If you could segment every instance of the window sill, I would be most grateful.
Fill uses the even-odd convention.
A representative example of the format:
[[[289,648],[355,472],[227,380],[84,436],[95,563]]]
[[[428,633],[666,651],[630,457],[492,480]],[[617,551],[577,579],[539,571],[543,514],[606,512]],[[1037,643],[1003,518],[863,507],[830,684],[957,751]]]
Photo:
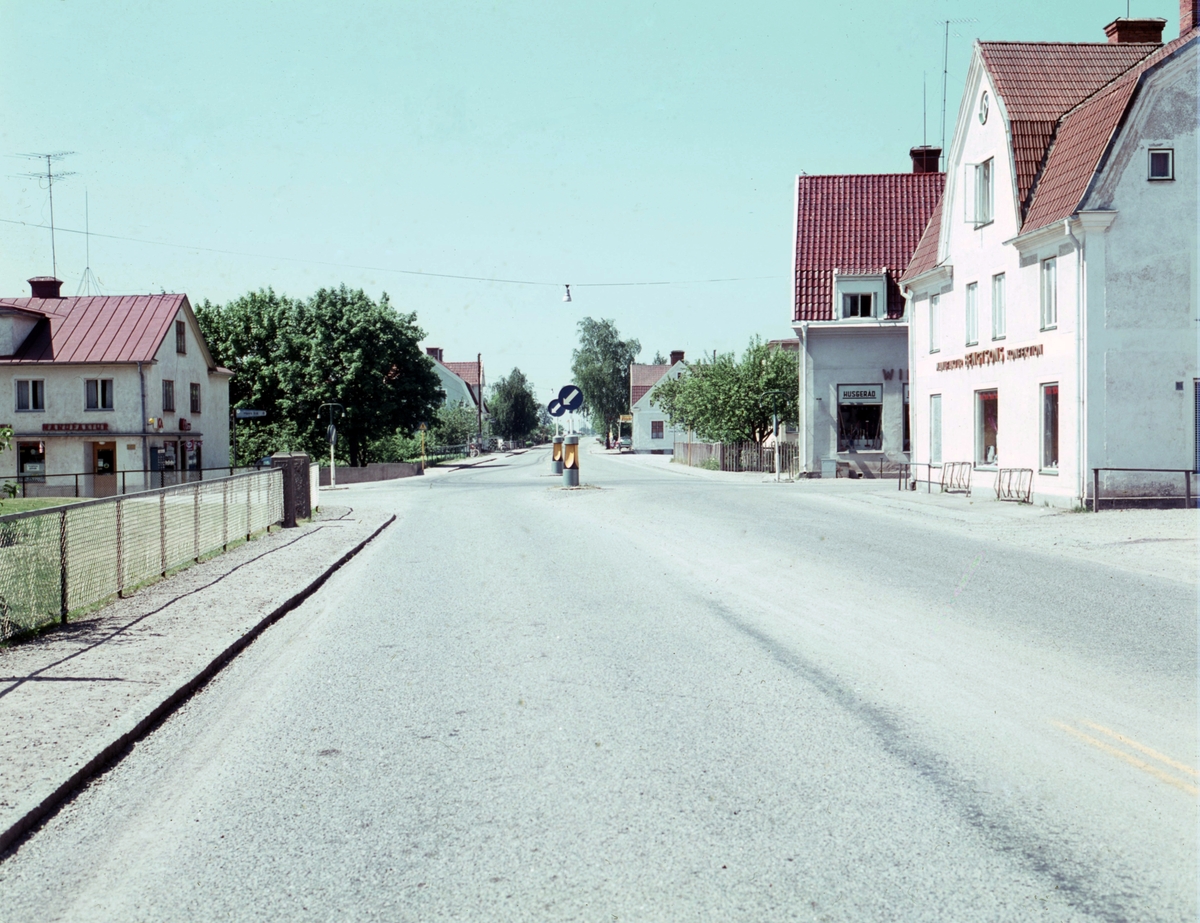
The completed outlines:
[[[1057,325],[1055,324],[1051,326],[1045,326],[1040,328],[1040,332],[1051,332],[1057,330]]]
[[[114,412],[114,408],[85,408],[85,413],[109,413]]]
[[[1039,476],[1052,476],[1056,477],[1059,476],[1059,469],[1056,468],[1052,469],[1039,469]]]
[[[965,347],[975,347],[979,345],[978,340],[974,341],[969,341],[965,343]]]
[[[993,224],[994,224],[994,219],[989,219],[982,222],[977,222],[973,224],[974,230],[980,230]]]
[[[994,342],[1001,341],[1006,339],[1006,335],[1002,334],[1000,335],[993,335],[992,340]]]
[[[1167,182],[1173,182],[1175,179],[1174,175],[1170,177],[1148,177],[1148,182],[1156,183]]]
[[[45,413],[45,408],[24,409],[19,408],[14,412],[19,413]]]
[[[977,471],[993,472],[998,471],[999,467],[996,463],[990,464],[985,464],[977,463],[973,465],[973,469]]]

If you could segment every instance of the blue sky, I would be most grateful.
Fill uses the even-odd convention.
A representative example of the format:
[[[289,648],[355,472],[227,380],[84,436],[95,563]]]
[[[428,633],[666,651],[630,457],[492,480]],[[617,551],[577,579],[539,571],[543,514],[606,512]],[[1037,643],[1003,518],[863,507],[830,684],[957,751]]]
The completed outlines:
[[[751,336],[790,336],[791,196],[795,173],[894,172],[910,170],[907,148],[922,141],[922,78],[928,77],[928,142],[939,142],[943,18],[979,20],[951,27],[948,124],[953,122],[973,39],[1103,41],[1103,24],[1125,13],[1126,2],[1015,0],[741,4],[504,2],[100,2],[3,0],[0,27],[6,37],[0,119],[0,294],[27,295],[26,277],[51,272],[48,231],[45,185],[20,176],[37,166],[12,154],[74,150],[60,167],[76,173],[55,186],[55,222],[64,229],[83,229],[85,188],[90,202],[90,262],[106,293],[178,291],[219,302],[260,286],[298,296],[341,281],[416,312],[428,340],[458,361],[483,353],[490,380],[519,365],[546,397],[567,380],[576,322],[582,316],[614,318],[623,333],[641,339],[644,362],[656,352],[741,349]],[[86,263],[83,236],[65,231],[57,236],[58,270],[73,295]],[[1167,18],[1167,39],[1178,34],[1175,0],[1131,0],[1131,15]],[[394,269],[548,282],[514,285],[434,278]],[[585,287],[586,282],[670,281],[688,284]],[[561,283],[573,283],[573,304],[563,304]],[[713,277],[747,281],[697,284]]]

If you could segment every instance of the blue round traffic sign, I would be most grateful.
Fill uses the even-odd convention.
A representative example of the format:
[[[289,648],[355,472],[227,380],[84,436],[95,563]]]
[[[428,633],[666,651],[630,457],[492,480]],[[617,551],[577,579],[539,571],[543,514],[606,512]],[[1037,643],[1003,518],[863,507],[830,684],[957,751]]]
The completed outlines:
[[[553,417],[561,417],[566,411],[561,401],[556,398],[550,401],[547,406],[547,412]]]
[[[558,399],[566,411],[574,412],[582,407],[583,401],[582,391],[576,385],[570,384],[563,387],[559,392]]]

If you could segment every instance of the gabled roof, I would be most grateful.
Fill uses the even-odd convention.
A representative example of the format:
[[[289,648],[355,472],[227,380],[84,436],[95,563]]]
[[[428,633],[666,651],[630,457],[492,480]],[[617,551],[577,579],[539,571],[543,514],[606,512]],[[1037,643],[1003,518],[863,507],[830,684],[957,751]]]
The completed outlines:
[[[469,385],[474,386],[478,386],[480,382],[480,363],[473,361],[467,362],[443,362],[442,364],[452,372],[462,379]]]
[[[630,371],[631,407],[639,401],[667,372],[672,365],[665,364],[630,364]]]
[[[1198,38],[1200,31],[1194,30],[1163,46],[1156,46],[1153,53],[1141,59],[1114,81],[1071,110],[1061,121],[1025,217],[1021,233],[1032,231],[1068,217],[1078,208],[1109,144],[1124,118],[1144,74]]]
[[[43,316],[13,356],[2,358],[4,362],[35,363],[126,363],[153,361],[180,309],[186,307],[190,315],[186,296],[182,294],[72,297],[53,299],[27,298],[0,298],[0,310],[12,309],[39,314]],[[202,351],[210,368],[214,363],[202,343]]]
[[[912,278],[935,268],[937,265],[944,196],[939,201],[930,218],[910,262],[901,279],[903,283]]]
[[[820,321],[833,319],[833,271],[852,274],[887,273],[888,317],[902,316],[903,300],[895,281],[905,269],[943,192],[945,176],[937,173],[800,176],[797,183],[797,213],[794,320]]]

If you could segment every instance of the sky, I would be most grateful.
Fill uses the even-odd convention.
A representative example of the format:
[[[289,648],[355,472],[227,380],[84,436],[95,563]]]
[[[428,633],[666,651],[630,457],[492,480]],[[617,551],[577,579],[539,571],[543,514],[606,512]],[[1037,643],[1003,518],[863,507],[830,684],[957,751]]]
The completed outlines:
[[[52,272],[47,183],[26,177],[40,165],[22,154],[66,151],[54,189],[57,268],[64,294],[74,295],[89,264],[105,294],[185,292],[193,302],[223,302],[260,287],[300,297],[341,282],[415,313],[427,339],[453,362],[482,356],[489,382],[519,366],[546,400],[568,381],[580,317],[608,318],[642,346],[641,362],[679,348],[689,356],[743,349],[751,337],[790,337],[793,192],[795,174],[909,172],[911,145],[940,143],[944,19],[972,20],[950,25],[947,126],[951,132],[974,39],[1104,41],[1103,24],[1126,14],[1126,0],[910,0],[906,2],[770,3],[389,2],[0,0],[0,26],[8,51],[0,60],[0,295],[28,295],[27,277]],[[1165,17],[1167,40],[1179,32],[1176,0],[1128,0],[1133,17]],[[418,273],[514,280],[523,284],[456,279]]]

